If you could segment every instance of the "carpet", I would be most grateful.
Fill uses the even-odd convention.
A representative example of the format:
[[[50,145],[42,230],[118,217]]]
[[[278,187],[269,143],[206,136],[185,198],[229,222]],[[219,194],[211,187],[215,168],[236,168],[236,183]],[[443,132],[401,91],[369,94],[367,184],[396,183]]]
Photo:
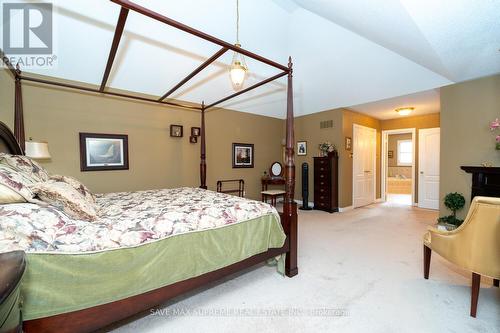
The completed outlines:
[[[483,278],[479,298],[477,318],[470,318],[470,273],[461,270],[433,253],[429,280],[424,280],[422,274],[422,236],[429,225],[435,224],[437,212],[395,204],[377,204],[342,213],[330,214],[318,211],[299,211],[299,275],[290,279],[278,275],[274,268],[262,264],[227,278],[208,287],[170,301],[161,306],[105,330],[118,333],[139,332],[328,332],[500,332],[500,288],[494,288],[490,279]]]

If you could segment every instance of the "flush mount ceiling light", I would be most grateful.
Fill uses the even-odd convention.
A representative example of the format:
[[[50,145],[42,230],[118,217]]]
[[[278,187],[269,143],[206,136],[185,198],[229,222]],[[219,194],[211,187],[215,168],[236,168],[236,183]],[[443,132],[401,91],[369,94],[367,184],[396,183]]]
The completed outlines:
[[[233,55],[232,61],[230,67],[230,76],[232,84],[235,90],[238,90],[242,88],[246,75],[248,68],[245,61],[244,56],[237,52],[236,51]],[[236,20],[236,42],[234,46],[241,47],[239,40],[239,0],[236,0],[236,13],[237,11]]]
[[[402,108],[398,108],[395,110],[399,115],[404,116],[408,115],[416,108],[412,107],[404,107]]]

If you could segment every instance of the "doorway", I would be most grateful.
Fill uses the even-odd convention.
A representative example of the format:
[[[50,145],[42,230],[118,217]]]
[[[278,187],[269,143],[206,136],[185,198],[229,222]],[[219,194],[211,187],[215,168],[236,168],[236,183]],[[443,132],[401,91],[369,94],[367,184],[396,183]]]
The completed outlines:
[[[381,176],[382,180],[382,199],[387,202],[395,204],[412,206],[415,202],[415,182],[416,150],[416,132],[415,128],[406,128],[408,129],[387,130],[382,132],[382,172]]]
[[[353,127],[353,206],[354,208],[368,205],[375,202],[376,186],[376,144],[377,142],[376,129],[354,124]]]

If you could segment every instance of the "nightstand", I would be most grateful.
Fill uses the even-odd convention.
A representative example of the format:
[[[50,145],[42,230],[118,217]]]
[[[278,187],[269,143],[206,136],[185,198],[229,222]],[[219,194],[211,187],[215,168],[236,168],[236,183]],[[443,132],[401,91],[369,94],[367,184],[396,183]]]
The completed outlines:
[[[25,254],[23,251],[13,251],[15,252],[1,253],[0,257],[0,333],[8,333],[21,332],[22,324],[22,318],[20,308],[20,283],[26,267]]]

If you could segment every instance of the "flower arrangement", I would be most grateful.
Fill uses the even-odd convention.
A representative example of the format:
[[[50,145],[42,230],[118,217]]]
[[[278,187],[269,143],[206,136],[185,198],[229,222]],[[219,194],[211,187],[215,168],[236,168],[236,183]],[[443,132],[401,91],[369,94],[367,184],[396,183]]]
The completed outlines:
[[[490,123],[490,130],[492,131],[496,130],[500,128],[500,121],[497,117],[495,120]],[[500,135],[497,135],[495,139],[496,139],[496,146],[495,148],[496,150],[500,150]]]
[[[322,154],[325,156],[336,151],[337,151],[337,149],[335,145],[327,141],[320,144],[319,143],[319,148]]]

